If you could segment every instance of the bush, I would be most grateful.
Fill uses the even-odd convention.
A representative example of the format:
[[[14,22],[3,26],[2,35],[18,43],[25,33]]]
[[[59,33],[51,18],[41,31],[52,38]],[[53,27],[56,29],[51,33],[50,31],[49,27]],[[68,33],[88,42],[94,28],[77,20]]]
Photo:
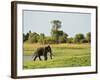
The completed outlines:
[[[78,34],[76,34],[74,40],[75,43],[80,43],[81,40],[85,39],[84,35],[80,33]]]
[[[38,34],[34,32],[35,33],[30,33],[29,35],[28,42],[31,43],[37,43],[39,38],[39,35]]]
[[[39,37],[38,42],[41,44],[45,44],[45,34],[43,33],[41,33]]]
[[[47,44],[52,44],[56,43],[56,39],[52,37],[46,37],[44,43]]]
[[[66,43],[66,38],[64,36],[60,36],[59,39],[59,43]]]
[[[67,41],[67,43],[73,43],[74,42],[73,38],[68,38]]]
[[[79,42],[82,43],[88,43],[88,40],[84,39],[83,39]]]

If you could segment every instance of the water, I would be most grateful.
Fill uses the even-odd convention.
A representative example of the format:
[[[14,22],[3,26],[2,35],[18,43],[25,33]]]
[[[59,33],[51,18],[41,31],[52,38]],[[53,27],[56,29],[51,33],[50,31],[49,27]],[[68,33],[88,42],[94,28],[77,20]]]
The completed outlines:
[[[32,56],[24,56],[23,59],[25,61],[32,61]]]
[[[32,55],[26,56],[25,54],[23,57],[24,62],[25,61],[32,61],[33,60]],[[44,58],[45,57],[41,56],[41,59],[44,60]],[[36,60],[39,60],[38,56]]]

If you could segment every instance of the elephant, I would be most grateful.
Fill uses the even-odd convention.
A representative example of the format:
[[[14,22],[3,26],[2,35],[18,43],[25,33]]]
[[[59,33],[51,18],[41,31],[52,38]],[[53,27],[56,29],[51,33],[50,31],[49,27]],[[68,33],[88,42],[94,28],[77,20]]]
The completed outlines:
[[[44,60],[47,60],[48,58],[48,53],[50,53],[50,57],[52,60],[52,51],[50,45],[47,46],[38,48],[37,49],[34,53],[32,57],[34,61],[35,61],[37,57],[38,57],[41,62],[41,59],[42,61],[41,56],[44,56]]]

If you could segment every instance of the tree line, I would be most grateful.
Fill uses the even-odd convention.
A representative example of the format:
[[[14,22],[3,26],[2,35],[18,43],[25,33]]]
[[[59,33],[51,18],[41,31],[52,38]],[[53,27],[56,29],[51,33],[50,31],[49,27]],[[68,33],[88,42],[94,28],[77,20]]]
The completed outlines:
[[[61,26],[61,24],[62,22],[58,20],[53,20],[52,22],[51,20],[52,28],[50,33],[51,35],[50,36],[46,36],[44,35],[46,34],[42,33],[39,34],[35,32],[31,32],[31,29],[28,33],[24,34],[23,35],[23,42],[27,42],[26,41],[30,43],[36,43],[45,44],[49,44],[64,43],[90,43],[91,41],[91,34],[92,33],[88,32],[84,35],[85,34],[79,33],[77,34],[73,37],[68,38],[68,34],[62,30],[60,30]]]

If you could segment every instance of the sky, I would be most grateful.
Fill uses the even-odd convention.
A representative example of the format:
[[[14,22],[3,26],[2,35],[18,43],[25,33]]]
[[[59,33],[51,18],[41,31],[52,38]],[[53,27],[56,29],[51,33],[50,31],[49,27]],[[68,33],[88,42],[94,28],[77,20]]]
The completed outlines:
[[[46,36],[50,36],[50,34],[52,26],[51,21],[56,20],[58,20],[62,22],[61,25],[61,29],[59,30],[63,30],[66,34],[67,33],[69,37],[74,37],[75,35],[75,34],[79,33],[86,34],[86,33],[91,31],[91,14],[87,13],[81,13],[65,12],[55,12],[47,11],[49,12],[45,11],[41,11],[27,10],[23,10],[23,33],[25,33],[25,34],[31,30],[31,32],[36,32],[40,34],[40,33],[44,33]]]

